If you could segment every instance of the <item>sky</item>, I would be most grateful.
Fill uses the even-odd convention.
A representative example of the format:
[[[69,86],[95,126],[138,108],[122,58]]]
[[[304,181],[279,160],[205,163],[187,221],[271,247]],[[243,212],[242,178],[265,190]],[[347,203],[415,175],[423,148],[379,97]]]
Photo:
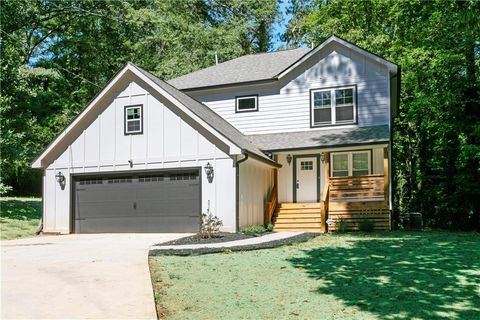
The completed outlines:
[[[273,44],[273,51],[277,50],[284,45],[285,45],[285,42],[281,41],[280,36],[285,30],[290,19],[292,15],[286,13],[287,1],[288,0],[285,0],[280,2],[280,7],[281,17],[278,22],[274,24],[273,32],[273,36],[272,40]]]

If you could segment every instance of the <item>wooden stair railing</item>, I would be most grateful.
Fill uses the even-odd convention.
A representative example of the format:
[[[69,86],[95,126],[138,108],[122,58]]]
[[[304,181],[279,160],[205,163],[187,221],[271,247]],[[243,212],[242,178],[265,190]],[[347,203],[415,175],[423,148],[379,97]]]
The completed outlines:
[[[322,197],[320,200],[320,206],[321,226],[321,232],[327,232],[327,228],[326,221],[328,216],[329,200],[329,187],[328,183],[325,183],[324,188],[322,193]]]
[[[335,221],[343,220],[346,224],[348,230],[359,230],[360,223],[364,220],[368,219],[374,223],[374,230],[390,230],[390,213],[388,203],[385,199],[388,199],[388,191],[385,187],[386,180],[383,174],[379,175],[371,175],[352,177],[329,177],[329,206],[328,210],[329,218]],[[329,227],[329,231],[338,231],[338,227],[336,224]]]
[[[278,203],[278,199],[277,184],[274,184],[269,199],[266,204],[266,225],[267,225],[273,222],[273,216],[277,207]]]

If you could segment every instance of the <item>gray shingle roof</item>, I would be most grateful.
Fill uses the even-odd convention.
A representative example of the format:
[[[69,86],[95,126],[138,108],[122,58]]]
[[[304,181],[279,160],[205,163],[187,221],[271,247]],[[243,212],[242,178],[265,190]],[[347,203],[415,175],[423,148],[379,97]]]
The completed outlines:
[[[261,151],[245,136],[237,129],[208,107],[201,103],[162,80],[150,73],[132,64],[136,68],[147,77],[176,99],[196,115],[209,124],[218,132],[234,144],[243,150],[244,150],[265,160],[272,162],[272,164],[277,164]]]
[[[273,79],[282,71],[286,69],[311,50],[307,48],[293,49],[273,52],[249,55],[244,56],[234,59],[203,69],[185,75],[168,81],[173,86],[181,90],[222,85],[264,80]]]
[[[314,130],[308,131],[284,133],[267,134],[251,135],[247,136],[257,147],[264,151],[283,150],[318,147],[329,147],[347,145],[352,145],[370,143],[389,142],[389,129],[388,125],[382,125],[380,126],[375,126],[359,128],[341,129]]]

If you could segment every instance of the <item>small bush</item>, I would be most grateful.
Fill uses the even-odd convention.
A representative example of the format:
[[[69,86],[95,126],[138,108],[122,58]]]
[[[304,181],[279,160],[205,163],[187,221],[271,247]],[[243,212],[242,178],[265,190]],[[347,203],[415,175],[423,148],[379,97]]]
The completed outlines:
[[[213,215],[208,209],[206,213],[202,213],[202,216],[200,220],[200,230],[199,234],[202,238],[206,238],[210,239],[213,238],[223,224],[223,223],[218,217]]]
[[[267,232],[271,232],[269,231],[273,230],[273,225],[268,225],[270,226],[265,227],[262,225],[258,225],[256,226],[252,226],[244,227],[240,229],[240,232],[246,234],[259,234]],[[271,230],[269,229],[270,227],[271,226]]]
[[[268,224],[266,228],[268,232],[273,232],[274,225],[271,223],[269,224]]]
[[[0,182],[0,196],[3,196],[7,194],[12,191],[12,187],[4,184],[5,183]]]
[[[359,222],[359,230],[365,232],[373,232],[374,230],[374,223],[372,220],[368,219],[364,219]]]
[[[342,218],[341,218],[335,223],[336,225],[336,229],[341,233],[345,233],[347,231],[348,225],[346,221]]]

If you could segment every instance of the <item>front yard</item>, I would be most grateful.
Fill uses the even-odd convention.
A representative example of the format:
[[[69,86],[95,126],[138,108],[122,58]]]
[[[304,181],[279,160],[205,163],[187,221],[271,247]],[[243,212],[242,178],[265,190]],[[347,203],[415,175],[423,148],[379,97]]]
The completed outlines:
[[[2,197],[0,200],[0,239],[5,240],[14,239],[23,237],[34,236],[40,220],[42,212],[42,203],[40,198],[22,198]]]
[[[390,233],[323,235],[305,243],[265,250],[183,257],[166,256],[150,257],[150,265],[159,317],[169,319],[480,319],[480,235],[471,233],[424,232],[414,233],[392,232]]]

